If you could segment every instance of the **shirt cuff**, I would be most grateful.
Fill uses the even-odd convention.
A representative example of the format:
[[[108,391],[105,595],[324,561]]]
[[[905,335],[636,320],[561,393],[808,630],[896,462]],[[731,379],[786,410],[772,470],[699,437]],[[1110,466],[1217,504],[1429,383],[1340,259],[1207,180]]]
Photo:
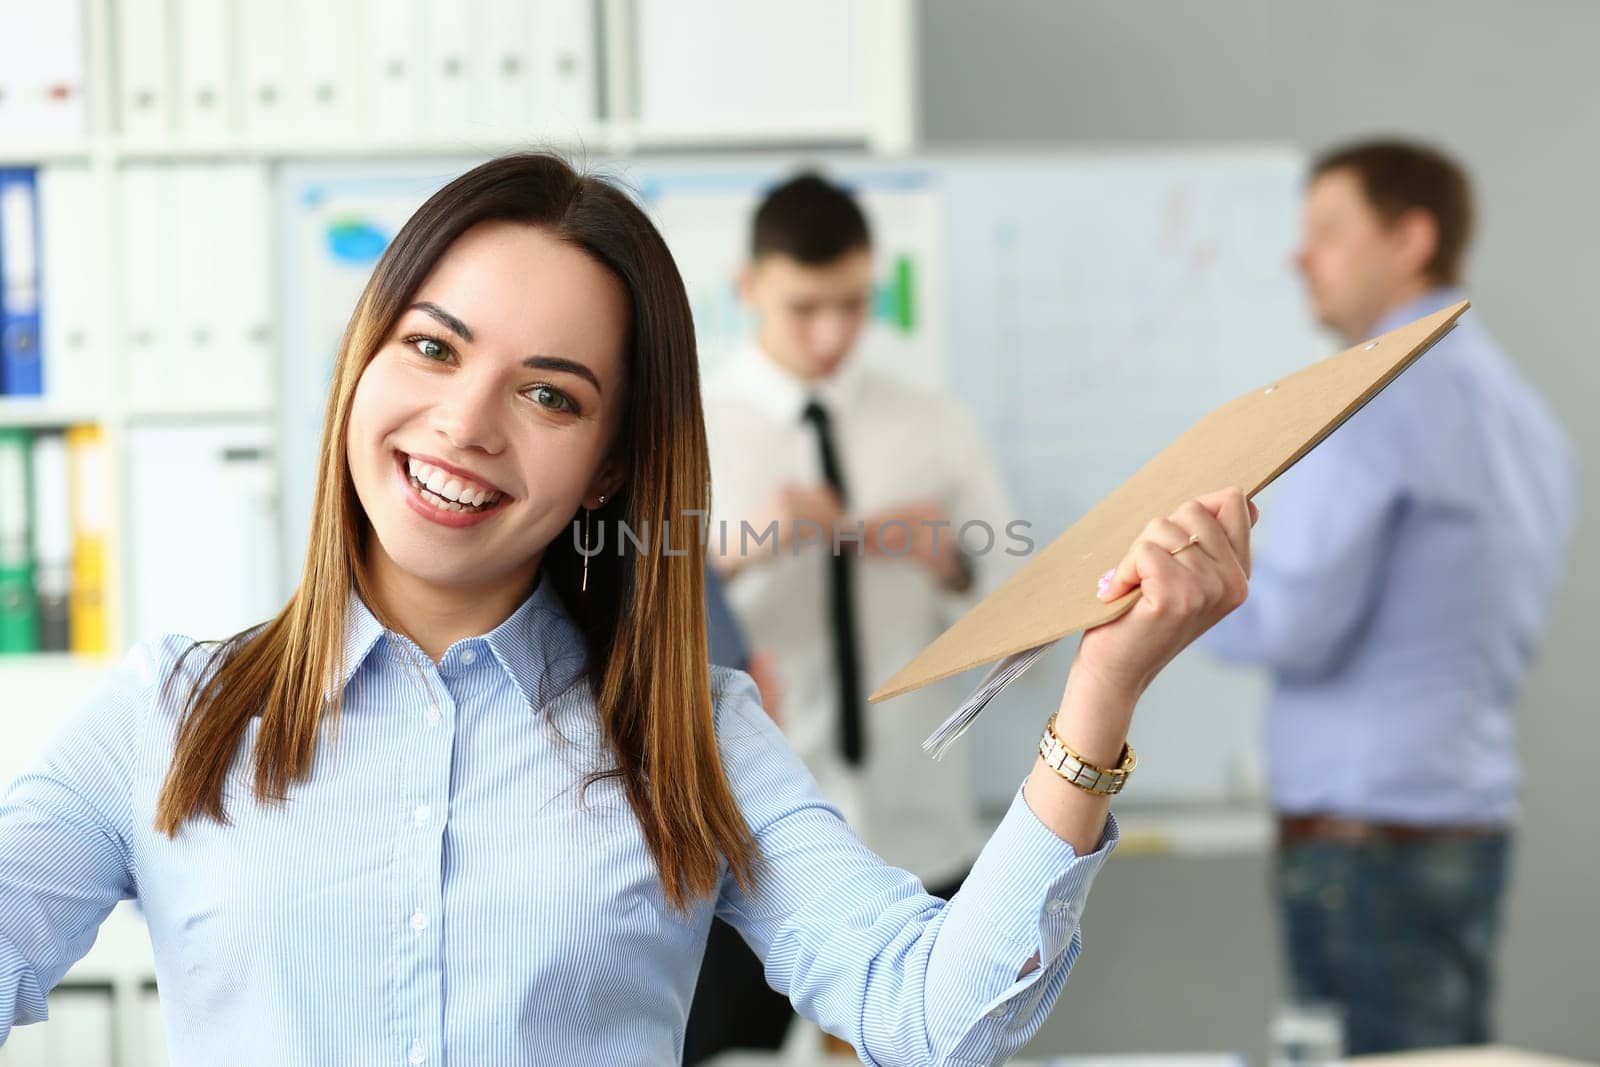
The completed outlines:
[[[1008,946],[1023,960],[1037,952],[1040,971],[1048,970],[1072,942],[1094,879],[1120,839],[1119,823],[1110,813],[1095,851],[1082,856],[1038,818],[1026,801],[1020,786],[1008,811],[962,885],[962,895],[977,906],[996,943]]]

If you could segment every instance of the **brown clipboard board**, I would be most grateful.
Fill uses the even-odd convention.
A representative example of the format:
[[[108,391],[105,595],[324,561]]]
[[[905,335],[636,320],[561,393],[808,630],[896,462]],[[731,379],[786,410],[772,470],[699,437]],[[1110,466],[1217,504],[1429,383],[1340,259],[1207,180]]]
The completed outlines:
[[[1253,497],[1340,426],[1454,327],[1471,303],[1461,301],[1243,395],[1210,412],[1122,484],[874,691],[868,700],[878,702],[1118,618],[1137,602],[1138,590],[1108,604],[1097,599],[1097,578],[1116,565],[1150,519],[1169,514],[1185,501],[1223,487],[1237,487]]]

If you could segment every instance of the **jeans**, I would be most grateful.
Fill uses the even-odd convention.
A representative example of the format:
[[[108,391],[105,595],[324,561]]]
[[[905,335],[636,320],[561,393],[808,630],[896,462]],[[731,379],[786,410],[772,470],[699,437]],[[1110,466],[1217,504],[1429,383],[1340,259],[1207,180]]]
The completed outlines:
[[[1492,973],[1510,852],[1508,832],[1402,841],[1378,840],[1356,844],[1312,840],[1293,843],[1278,850],[1276,876],[1293,995],[1296,1000],[1330,1002],[1343,1010],[1347,1055],[1488,1042]]]

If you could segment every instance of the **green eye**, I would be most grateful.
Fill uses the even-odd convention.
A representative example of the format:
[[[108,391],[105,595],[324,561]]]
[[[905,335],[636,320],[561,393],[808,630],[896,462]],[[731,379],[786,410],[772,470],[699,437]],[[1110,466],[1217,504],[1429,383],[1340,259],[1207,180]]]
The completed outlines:
[[[536,404],[554,411],[568,411],[575,410],[575,406],[569,397],[560,391],[548,386],[538,386],[531,390],[529,394]]]
[[[442,361],[448,357],[449,349],[439,341],[428,337],[416,337],[408,340],[424,358],[434,361]]]

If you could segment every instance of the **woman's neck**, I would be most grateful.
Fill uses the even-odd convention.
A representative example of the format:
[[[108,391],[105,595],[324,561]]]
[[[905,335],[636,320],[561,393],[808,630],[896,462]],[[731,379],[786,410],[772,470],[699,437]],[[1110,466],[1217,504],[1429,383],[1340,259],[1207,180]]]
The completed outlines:
[[[381,617],[387,617],[395,628],[413,640],[434,662],[439,662],[453,642],[487,633],[506,620],[530,594],[537,579],[539,561],[535,560],[523,574],[503,577],[485,586],[439,586],[401,570],[376,543],[369,546],[367,564],[374,597],[380,602],[372,606]]]

